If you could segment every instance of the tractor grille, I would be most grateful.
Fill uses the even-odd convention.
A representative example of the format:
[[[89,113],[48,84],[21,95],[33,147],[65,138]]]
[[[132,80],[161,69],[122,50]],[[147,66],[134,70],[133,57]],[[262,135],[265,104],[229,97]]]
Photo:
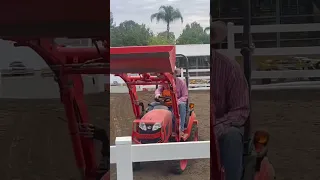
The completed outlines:
[[[146,124],[147,128],[147,130],[146,131],[142,130],[139,127],[139,132],[137,133],[142,134],[148,135],[147,134],[153,135],[151,134],[159,133],[161,130],[161,128],[155,131],[152,131],[153,124]],[[161,137],[156,137],[158,138],[150,139],[139,139],[142,144],[154,143],[158,143],[161,139]]]
[[[140,140],[141,144],[145,144],[156,143],[160,142],[161,138],[158,138],[154,139],[142,139]]]
[[[159,130],[153,131],[152,130],[153,124],[146,124],[147,128],[147,130],[146,131],[142,130],[139,128],[139,133],[142,134],[153,134],[157,133],[161,131],[161,128],[157,129]]]

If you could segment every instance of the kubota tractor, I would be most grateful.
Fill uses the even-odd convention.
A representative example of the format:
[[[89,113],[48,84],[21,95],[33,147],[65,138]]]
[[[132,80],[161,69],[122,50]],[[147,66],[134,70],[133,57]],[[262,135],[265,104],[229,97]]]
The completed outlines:
[[[135,117],[133,121],[132,141],[136,144],[161,143],[187,141],[198,141],[198,122],[194,110],[194,103],[187,104],[187,114],[184,135],[182,138],[179,130],[180,122],[180,118],[177,100],[175,79],[173,75],[176,59],[175,46],[146,46],[144,47],[128,47],[110,48],[110,66],[111,73],[122,78],[127,85]],[[143,103],[139,101],[136,89],[136,85],[159,85],[163,86],[167,89],[166,94],[157,99],[157,104],[153,106],[152,110],[145,108]],[[173,163],[172,169],[174,173],[181,173],[187,168],[187,160],[180,160]],[[133,168],[136,170],[141,168],[140,162],[133,163]],[[138,76],[133,76],[128,73],[140,74]],[[188,85],[188,77],[186,80]],[[181,55],[187,60],[185,56]]]

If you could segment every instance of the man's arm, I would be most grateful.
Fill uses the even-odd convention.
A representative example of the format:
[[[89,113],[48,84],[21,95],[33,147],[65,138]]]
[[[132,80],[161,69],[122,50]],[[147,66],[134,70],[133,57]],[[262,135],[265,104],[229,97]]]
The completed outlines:
[[[182,102],[186,102],[188,98],[188,89],[186,84],[185,81],[181,80],[181,88],[180,86],[181,90],[180,88],[181,92],[181,96],[178,100],[178,104]]]
[[[239,127],[243,126],[247,119],[249,115],[250,111],[250,106],[248,84],[243,73],[242,72],[240,68],[238,69],[237,67],[233,67],[230,75],[228,78],[226,83],[227,87],[227,102],[229,109],[228,113],[223,116],[223,117],[218,119],[217,122],[221,122],[223,124],[224,128],[223,128],[225,133],[227,129],[227,128],[231,126],[234,126]]]

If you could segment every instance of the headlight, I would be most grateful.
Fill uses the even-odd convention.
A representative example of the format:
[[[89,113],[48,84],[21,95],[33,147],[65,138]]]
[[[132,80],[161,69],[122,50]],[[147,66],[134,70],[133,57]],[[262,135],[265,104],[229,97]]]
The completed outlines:
[[[139,123],[139,128],[142,130],[146,131],[147,129],[147,128],[145,123]]]
[[[152,131],[155,131],[161,128],[161,123],[155,123],[152,128]]]

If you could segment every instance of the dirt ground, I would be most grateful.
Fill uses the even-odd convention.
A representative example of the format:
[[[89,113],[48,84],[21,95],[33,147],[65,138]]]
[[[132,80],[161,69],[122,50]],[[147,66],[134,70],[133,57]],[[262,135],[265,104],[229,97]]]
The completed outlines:
[[[79,179],[77,169],[75,165],[69,136],[67,130],[67,125],[64,119],[64,111],[58,100],[0,100],[0,180],[30,180]],[[317,171],[320,167],[320,145],[319,141],[320,129],[320,92],[301,90],[289,91],[280,91],[252,92],[252,119],[254,128],[265,128],[271,133],[270,151],[269,156],[276,170],[278,180],[320,180],[320,175]],[[136,180],[176,180],[180,179],[191,180],[204,180],[209,179],[209,160],[193,160],[186,171],[180,176],[169,174],[166,162],[148,163],[143,164],[144,169],[134,174]],[[111,119],[110,130],[111,142],[114,143],[115,137],[120,136],[130,135],[133,115],[128,95],[124,94],[111,94]],[[195,103],[196,112],[199,120],[201,140],[209,140],[209,91],[191,91],[191,101]],[[107,107],[107,93],[95,95],[89,95],[87,99],[91,119],[99,126],[106,127]],[[140,98],[146,102],[152,100],[152,93],[139,93]],[[112,166],[112,179],[115,179],[115,167]]]

